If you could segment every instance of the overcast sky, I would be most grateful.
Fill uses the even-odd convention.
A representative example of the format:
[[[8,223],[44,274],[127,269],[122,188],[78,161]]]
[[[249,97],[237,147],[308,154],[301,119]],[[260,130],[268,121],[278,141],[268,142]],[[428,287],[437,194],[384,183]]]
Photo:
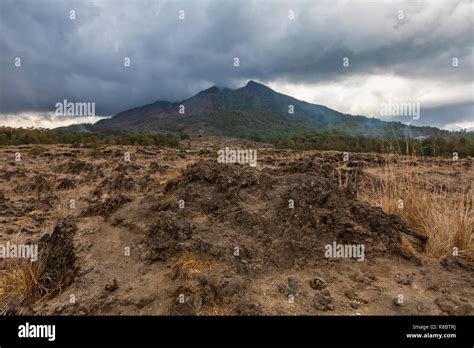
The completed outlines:
[[[55,117],[55,104],[64,100],[75,102],[95,102],[96,115],[111,116],[126,109],[162,100],[179,101],[213,85],[235,88],[243,85],[250,79],[264,83],[278,91],[312,103],[322,104],[342,112],[379,117],[382,104],[392,102],[420,103],[421,113],[419,120],[397,117],[402,122],[435,126],[449,129],[474,128],[474,102],[473,1],[438,1],[281,1],[219,0],[170,1],[152,0],[91,0],[75,1],[53,0],[0,0],[0,125],[53,127],[71,123],[94,122],[97,118]],[[130,57],[130,67],[123,66],[125,57]],[[234,67],[234,57],[240,58],[240,67]],[[349,58],[349,67],[342,66],[344,57]],[[21,67],[15,66],[15,58],[21,58]],[[453,58],[458,59],[458,66],[453,66]],[[184,10],[184,19],[180,19],[180,10]],[[75,11],[75,19],[71,19],[71,10]]]

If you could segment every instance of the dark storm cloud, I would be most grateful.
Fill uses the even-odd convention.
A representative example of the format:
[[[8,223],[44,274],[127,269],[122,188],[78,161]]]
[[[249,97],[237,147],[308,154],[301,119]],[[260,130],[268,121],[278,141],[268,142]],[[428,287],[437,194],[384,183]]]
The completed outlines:
[[[353,75],[392,74],[409,79],[413,78],[455,86],[467,85],[473,80],[472,21],[468,15],[473,6],[467,1],[424,2],[270,1],[231,0],[225,1],[150,1],[146,0],[66,1],[2,0],[0,4],[0,114],[54,111],[54,104],[63,100],[96,102],[96,114],[112,115],[125,109],[159,100],[180,100],[212,85],[236,87],[249,79],[270,82],[301,84],[342,83]],[[466,100],[449,103],[445,110],[459,106],[460,113],[445,119],[441,113],[432,120],[440,127],[472,116],[472,110],[464,107]],[[124,57],[131,57],[131,68],[123,67]],[[22,67],[15,68],[14,57],[21,57]],[[239,57],[241,67],[233,68],[233,57]],[[341,61],[345,57],[349,57],[350,67],[344,68]],[[76,10],[76,20],[69,19],[69,10]],[[452,58],[459,58],[459,67],[453,69]],[[179,20],[178,13],[182,8],[185,12],[185,20]],[[288,19],[290,9],[295,12],[295,20]],[[403,19],[397,18],[402,10]]]

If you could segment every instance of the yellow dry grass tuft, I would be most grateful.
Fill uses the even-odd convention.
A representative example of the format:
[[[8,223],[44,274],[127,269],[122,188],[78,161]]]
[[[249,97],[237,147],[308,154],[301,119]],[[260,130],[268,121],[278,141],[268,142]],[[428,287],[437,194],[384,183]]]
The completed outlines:
[[[33,262],[29,260],[23,260],[9,259],[7,260],[3,260],[3,269],[0,273],[0,313],[4,314],[7,308],[8,304],[12,301],[18,300],[22,303],[35,304],[41,302],[49,296],[50,290],[41,283],[40,278],[43,272],[43,266],[40,260]]]
[[[196,275],[201,274],[204,270],[212,268],[213,262],[212,260],[199,260],[192,256],[187,254],[182,254],[178,259],[173,266],[174,271],[177,276],[185,279],[194,279]]]
[[[473,210],[474,198],[474,193],[470,183],[472,179],[467,175],[450,181],[451,172],[446,170],[444,179],[439,177],[439,169],[435,174],[432,167],[425,171],[419,166],[414,166],[407,164],[414,162],[401,159],[396,162],[400,164],[388,163],[375,172],[376,180],[371,183],[359,197],[374,205],[380,206],[386,213],[398,215],[413,228],[429,237],[426,251],[427,255],[437,258],[441,258],[458,253],[467,260],[474,260],[474,242],[473,238],[474,228]]]

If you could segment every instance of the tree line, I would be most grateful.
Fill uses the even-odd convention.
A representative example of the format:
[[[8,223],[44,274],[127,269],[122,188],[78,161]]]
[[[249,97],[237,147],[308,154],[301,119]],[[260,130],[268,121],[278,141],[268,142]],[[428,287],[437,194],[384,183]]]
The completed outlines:
[[[433,135],[421,138],[415,138],[405,137],[401,134],[389,133],[384,137],[369,137],[336,130],[323,130],[319,131],[306,131],[288,135],[269,133],[264,140],[252,134],[242,137],[257,141],[265,141],[271,143],[278,148],[285,148],[301,150],[328,150],[356,152],[396,153],[406,155],[416,155],[452,157],[455,152],[460,157],[474,156],[474,132],[454,132],[447,135]],[[170,134],[121,132],[117,131],[112,132],[86,131],[55,130],[39,128],[22,128],[0,127],[0,146],[32,144],[79,144],[102,145],[139,145],[144,146],[153,145],[175,147],[179,147],[180,143],[179,139],[187,139],[192,136],[182,132],[177,136]]]
[[[355,152],[397,153],[404,155],[437,156],[452,157],[453,153],[457,153],[459,157],[465,157],[469,156],[474,157],[474,133],[463,132],[453,133],[445,136],[437,135],[433,135],[426,137],[412,138],[394,134],[389,134],[385,137],[366,137],[361,135],[357,136],[337,131],[322,131],[318,132],[302,132],[286,137],[280,137],[276,138],[271,141],[277,148],[288,148],[304,150],[329,150]]]
[[[102,145],[153,145],[175,147],[179,147],[179,141],[177,137],[171,134],[143,133],[111,132],[80,132],[61,130],[57,130],[38,128],[22,128],[0,127],[0,146],[12,145],[35,144],[79,144]]]

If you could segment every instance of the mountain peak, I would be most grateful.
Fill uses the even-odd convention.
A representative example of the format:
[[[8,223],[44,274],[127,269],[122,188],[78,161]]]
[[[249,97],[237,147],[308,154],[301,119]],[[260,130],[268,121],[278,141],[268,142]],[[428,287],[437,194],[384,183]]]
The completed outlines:
[[[215,86],[215,85],[211,87],[200,92],[201,93],[214,93],[219,92],[220,88],[219,87]]]
[[[196,97],[206,96],[216,94],[220,91],[219,87],[218,87],[214,85],[214,86],[211,87],[201,91],[197,93],[197,94],[190,98],[188,99],[192,99]]]
[[[246,85],[245,87],[247,88],[250,87],[263,87],[268,88],[268,87],[260,83],[253,80],[249,80]]]
[[[261,94],[265,94],[276,93],[272,89],[261,83],[251,80],[250,81],[249,80],[245,86],[246,87],[242,87],[243,90]]]

